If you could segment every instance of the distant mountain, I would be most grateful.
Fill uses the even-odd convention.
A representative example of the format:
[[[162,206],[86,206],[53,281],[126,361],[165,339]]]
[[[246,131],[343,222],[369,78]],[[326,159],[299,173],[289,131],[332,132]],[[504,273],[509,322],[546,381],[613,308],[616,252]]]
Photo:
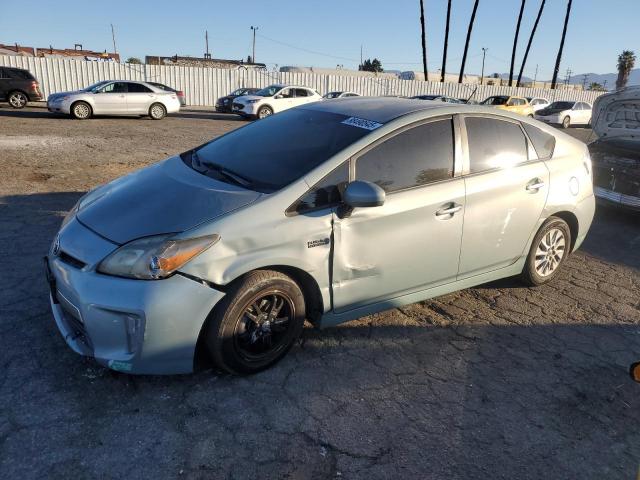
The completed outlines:
[[[610,90],[614,89],[617,77],[617,73],[609,73],[603,74],[591,73],[587,73],[586,86],[593,82],[602,84],[603,86],[606,80],[606,88]],[[628,85],[640,85],[640,68],[636,69],[633,69],[630,74]],[[571,84],[583,84],[583,79],[585,74],[572,74],[570,81]],[[499,73],[500,77],[503,79],[508,79],[509,75],[508,73]],[[534,79],[523,76],[522,81],[525,82],[530,82]],[[564,81],[564,77],[560,74],[558,80],[559,83]],[[551,82],[551,80],[538,79],[538,81]],[[514,75],[514,82],[517,77],[517,75]]]

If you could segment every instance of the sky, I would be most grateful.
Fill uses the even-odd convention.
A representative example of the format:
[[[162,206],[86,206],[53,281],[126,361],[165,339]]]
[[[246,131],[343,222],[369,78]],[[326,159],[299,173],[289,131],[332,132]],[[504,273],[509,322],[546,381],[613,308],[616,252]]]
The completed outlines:
[[[294,0],[258,1],[137,0],[98,2],[69,0],[12,2],[3,0],[0,18],[0,43],[38,47],[71,48],[79,42],[87,49],[113,51],[110,24],[114,24],[117,50],[124,60],[128,57],[187,55],[201,57],[205,50],[204,31],[209,31],[209,48],[214,58],[241,59],[251,54],[252,38],[251,26],[257,26],[256,45],[256,61],[266,63],[269,67],[290,65],[334,68],[338,65],[357,69],[362,45],[364,59],[378,57],[386,70],[421,70],[419,0],[330,0],[316,1]],[[640,0],[574,0],[560,71],[560,79],[569,68],[575,73],[615,73],[617,55],[624,49],[640,51],[640,37],[637,32],[640,15]],[[508,72],[513,39],[520,0],[480,0],[472,35],[465,73],[480,74],[483,47],[488,48],[485,61],[485,74]],[[538,66],[537,79],[548,80],[552,76],[568,0],[547,0],[523,75],[533,78]],[[447,0],[424,0],[427,34],[427,56],[429,71],[436,71],[441,67]],[[459,71],[473,0],[452,0],[447,71],[454,74]],[[541,1],[527,0],[522,25],[516,61],[516,73]]]

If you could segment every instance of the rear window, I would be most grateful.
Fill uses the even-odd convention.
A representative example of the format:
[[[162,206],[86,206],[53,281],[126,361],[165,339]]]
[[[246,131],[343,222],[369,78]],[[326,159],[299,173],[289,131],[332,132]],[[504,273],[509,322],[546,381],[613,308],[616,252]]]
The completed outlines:
[[[534,126],[524,123],[523,122],[523,127],[530,139],[539,158],[544,159],[550,158],[553,154],[556,142],[555,137]]]
[[[32,80],[34,77],[28,71],[19,69],[15,69],[7,68],[6,71],[8,77],[13,79],[22,80]]]
[[[527,161],[528,155],[526,139],[519,124],[490,118],[476,117],[465,118],[467,133],[470,162],[470,174],[500,168],[508,168]]]
[[[221,167],[247,180],[252,185],[248,188],[268,193],[279,190],[307,173],[337,153],[369,133],[369,129],[342,123],[348,116],[332,113],[297,108],[288,110],[255,122],[224,135],[197,149],[197,166],[192,160],[192,155],[183,154],[182,159],[191,167],[199,171],[206,170],[208,163]]]

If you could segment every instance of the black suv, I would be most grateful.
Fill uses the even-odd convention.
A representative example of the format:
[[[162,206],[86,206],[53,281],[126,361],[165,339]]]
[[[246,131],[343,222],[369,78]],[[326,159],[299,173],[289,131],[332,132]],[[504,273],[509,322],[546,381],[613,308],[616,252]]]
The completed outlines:
[[[39,83],[31,73],[27,70],[17,68],[0,66],[0,101],[6,101],[14,108],[20,109],[25,107],[29,101],[39,101],[43,100],[43,96],[40,90]]]

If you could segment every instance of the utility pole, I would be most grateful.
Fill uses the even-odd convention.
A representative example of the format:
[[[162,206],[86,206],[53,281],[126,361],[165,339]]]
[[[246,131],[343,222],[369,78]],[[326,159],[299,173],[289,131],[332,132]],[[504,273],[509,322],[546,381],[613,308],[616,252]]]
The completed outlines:
[[[535,88],[537,78],[538,70],[538,64],[536,64],[536,67],[534,77],[533,88]]]
[[[557,79],[560,67],[561,60],[567,28],[568,22],[570,15],[571,10],[572,0],[568,0],[566,16],[565,17],[563,31],[560,44],[552,79],[551,90],[556,88]]]
[[[211,57],[209,50],[208,37],[208,30],[206,30],[205,33],[205,43],[206,45],[204,58],[205,57],[206,59],[210,59]]]
[[[424,14],[424,4],[423,0],[420,0],[420,10],[421,14],[420,16],[422,39],[422,60],[423,64],[424,80],[428,82],[427,56],[426,49],[426,28]]]
[[[481,78],[480,85],[483,85],[484,73],[485,60],[486,52],[489,49],[484,47],[482,48],[483,52],[482,67],[481,74]]]
[[[113,45],[114,53],[117,53],[116,43],[115,36],[114,28],[113,24],[111,24],[111,28],[112,36]]]
[[[259,27],[255,26],[256,27],[252,26],[250,27],[253,32],[253,38],[252,57],[252,62],[256,64],[255,51],[256,31],[257,31]]]
[[[588,74],[583,74],[583,78],[582,85],[584,91],[586,87],[587,77],[588,79]]]
[[[570,77],[571,79],[572,70],[569,68],[567,68],[564,84],[567,85],[569,85]]]

